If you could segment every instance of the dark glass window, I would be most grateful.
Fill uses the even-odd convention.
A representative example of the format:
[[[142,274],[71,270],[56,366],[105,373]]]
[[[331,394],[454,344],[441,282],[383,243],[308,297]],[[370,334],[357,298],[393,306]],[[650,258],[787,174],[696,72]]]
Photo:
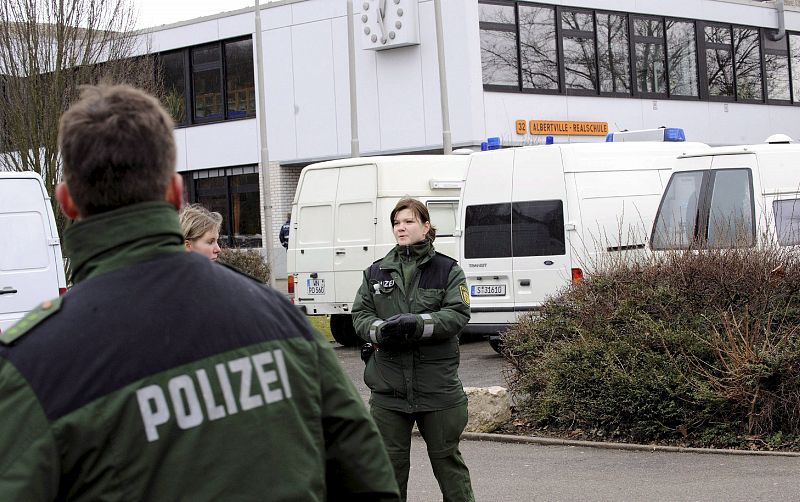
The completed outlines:
[[[620,93],[629,94],[631,89],[630,84],[630,70],[629,43],[627,19],[625,15],[602,13],[597,13],[597,33],[600,91],[607,93]]]
[[[226,92],[227,96],[227,118],[236,118],[250,116],[255,116],[255,91],[253,61],[253,48],[251,38],[237,41],[225,43]]]
[[[219,43],[206,46],[196,47],[191,50],[193,91],[194,103],[194,119],[224,119],[223,110],[222,87],[222,68],[221,53]]]
[[[706,66],[708,86],[708,92],[710,96],[735,96],[732,48],[731,44],[732,38],[730,27],[716,26],[705,26],[704,30],[706,50]]]
[[[737,100],[763,100],[762,85],[761,56],[758,30],[749,28],[733,28],[734,66],[736,78]]]
[[[695,231],[702,183],[704,176],[704,171],[687,171],[673,174],[664,193],[659,209],[656,215],[652,239],[652,249],[687,249],[695,243]]]
[[[259,177],[257,173],[230,176],[230,199],[231,231],[234,247],[258,247],[262,246],[261,231]]]
[[[519,23],[522,78],[522,87],[528,89],[544,89],[559,90],[558,55],[556,40],[555,9],[551,7],[538,7],[519,5]]]
[[[479,9],[481,56],[483,81],[484,85],[505,86],[519,88],[519,84],[516,21],[514,5],[479,4]]]
[[[790,53],[790,60],[792,80],[793,98],[794,103],[800,103],[800,35],[794,34],[789,35]]]
[[[766,96],[768,100],[775,101],[783,101],[787,102],[791,99],[789,65],[789,57],[787,41],[787,36],[778,41],[773,41],[764,35],[764,65],[766,80]]]
[[[800,245],[800,200],[796,199],[789,199],[785,200],[777,200],[773,202],[774,217],[776,228],[776,232],[779,244],[783,246],[796,245]]]
[[[666,94],[666,82],[664,40],[664,25],[662,19],[634,18],[634,34],[633,38],[635,47],[637,91],[644,94]]]
[[[594,34],[594,21],[592,13],[580,11],[561,10],[561,27],[565,85],[567,89],[596,91],[597,73]]]
[[[727,169],[714,171],[714,181],[708,220],[707,237],[708,246],[717,248],[748,247],[753,245],[755,237],[753,197],[751,189],[752,185],[749,169]]]
[[[176,125],[182,125],[187,123],[186,103],[186,64],[184,51],[167,53],[160,56],[162,77],[164,88],[163,104],[175,121]]]
[[[670,96],[698,96],[698,85],[696,39],[694,22],[666,21],[667,57],[669,72],[669,82]]]
[[[512,230],[513,256],[538,256],[565,255],[565,244],[563,206],[562,200],[548,200],[546,201],[533,201],[513,202],[512,207]]]
[[[224,217],[220,233],[220,242],[226,245],[236,247],[262,247],[259,176],[255,166],[242,167],[191,172],[194,183],[194,190],[190,190],[187,200],[201,204],[209,210],[218,212]]]
[[[469,259],[476,258],[498,258],[511,256],[511,204],[507,203],[499,204],[475,205],[466,207],[464,240],[465,258]]]

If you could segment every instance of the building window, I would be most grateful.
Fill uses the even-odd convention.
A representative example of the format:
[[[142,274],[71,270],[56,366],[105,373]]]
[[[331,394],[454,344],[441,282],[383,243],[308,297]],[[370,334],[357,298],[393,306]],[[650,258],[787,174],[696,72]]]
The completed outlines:
[[[633,21],[634,32],[633,37],[636,61],[636,74],[637,92],[643,95],[661,96],[666,95],[666,72],[664,42],[664,22],[660,19],[636,17]]]
[[[789,69],[789,55],[787,41],[788,36],[776,41],[772,41],[766,36],[767,30],[762,30],[764,45],[764,62],[766,89],[766,97],[768,101],[790,102],[791,98],[791,84]]]
[[[733,69],[732,40],[730,27],[710,25],[704,28],[706,55],[706,70],[709,96],[735,97],[735,93]]]
[[[559,87],[558,53],[556,39],[555,9],[551,7],[539,7],[519,5],[520,51],[523,89],[552,90],[558,91]]]
[[[789,34],[790,56],[790,64],[793,95],[793,103],[800,103],[800,34]]]
[[[186,198],[190,202],[199,203],[211,211],[219,212],[224,218],[220,232],[220,242],[230,247],[262,247],[259,181],[258,169],[254,166],[232,168],[195,171],[184,173],[189,190]]]
[[[222,82],[222,66],[221,53],[219,43],[206,46],[196,47],[191,50],[194,114],[194,118],[199,121],[211,119],[223,119]]]
[[[178,51],[174,52],[161,54],[160,59],[164,94],[162,100],[164,106],[173,118],[177,125],[184,125],[188,122],[187,118],[186,93],[186,60],[184,51]]]
[[[581,91],[597,91],[597,63],[595,49],[594,19],[591,12],[572,10],[561,10],[561,38],[564,63],[564,81],[567,92],[576,90]]]
[[[596,13],[598,54],[599,84],[601,93],[624,94],[630,94],[630,65],[628,27],[628,20],[625,15],[604,13]]]
[[[759,30],[750,28],[733,28],[734,56],[734,68],[736,83],[736,92],[737,100],[744,101],[763,101],[760,41]]]
[[[255,93],[252,39],[244,39],[225,43],[225,59],[226,79],[227,109],[226,113],[228,118],[255,117]]]
[[[519,89],[517,34],[515,7],[511,5],[479,4],[481,54],[483,81],[484,85],[493,87],[498,86]]]
[[[693,22],[667,20],[666,25],[667,55],[669,79],[669,91],[671,96],[698,97],[698,75],[695,27]]]

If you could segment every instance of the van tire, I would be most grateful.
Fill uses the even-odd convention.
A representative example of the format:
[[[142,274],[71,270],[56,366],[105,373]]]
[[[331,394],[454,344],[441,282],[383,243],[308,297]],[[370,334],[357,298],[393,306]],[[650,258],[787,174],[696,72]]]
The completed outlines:
[[[492,336],[494,337],[490,337],[489,342],[490,345],[495,352],[502,355],[503,346],[502,341],[499,336]]]
[[[335,314],[330,316],[330,323],[331,333],[336,342],[346,347],[354,347],[364,343],[356,334],[352,322],[352,315]]]

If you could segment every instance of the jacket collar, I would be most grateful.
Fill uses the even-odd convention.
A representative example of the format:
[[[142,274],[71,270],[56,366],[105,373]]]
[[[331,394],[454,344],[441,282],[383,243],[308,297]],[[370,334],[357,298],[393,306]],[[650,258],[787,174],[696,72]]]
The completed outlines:
[[[74,284],[100,274],[152,259],[160,255],[181,252],[185,252],[182,233],[175,208],[167,202],[147,202],[124,207],[76,221],[64,233],[64,253],[70,258],[71,278]]]
[[[383,269],[399,271],[401,266],[400,262],[404,256],[417,256],[417,266],[422,266],[429,261],[435,255],[435,251],[432,242],[426,238],[426,239],[418,243],[408,246],[397,245],[380,261],[380,268]]]

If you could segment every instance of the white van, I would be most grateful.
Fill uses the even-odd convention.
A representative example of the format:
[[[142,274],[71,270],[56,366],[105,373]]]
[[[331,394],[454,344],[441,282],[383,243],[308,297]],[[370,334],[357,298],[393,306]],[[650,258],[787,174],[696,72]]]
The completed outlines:
[[[720,248],[751,246],[767,239],[782,246],[800,246],[800,145],[788,143],[789,137],[778,137],[769,143],[745,146],[719,147],[679,157],[660,204],[653,227],[651,245],[652,250]]]
[[[618,142],[535,146],[492,151],[473,154],[467,173],[462,202],[463,237],[461,241],[460,263],[465,272],[471,296],[472,319],[466,331],[489,333],[492,346],[497,350],[498,334],[522,313],[537,310],[546,298],[579,279],[608,253],[644,252],[658,204],[674,163],[679,155],[709,149],[704,143],[668,142]]]
[[[0,172],[0,332],[5,330],[44,300],[55,298],[66,291],[66,282],[60,243],[50,200],[39,175],[32,172]]]
[[[288,285],[296,305],[311,315],[331,315],[331,330],[335,340],[344,345],[356,345],[359,341],[352,326],[350,310],[357,291],[362,282],[364,269],[385,255],[395,244],[389,215],[398,200],[405,196],[414,197],[426,203],[437,229],[436,249],[458,260],[458,247],[456,240],[458,205],[469,156],[454,156],[408,155],[337,160],[310,165],[302,170],[293,203],[287,255]]]

